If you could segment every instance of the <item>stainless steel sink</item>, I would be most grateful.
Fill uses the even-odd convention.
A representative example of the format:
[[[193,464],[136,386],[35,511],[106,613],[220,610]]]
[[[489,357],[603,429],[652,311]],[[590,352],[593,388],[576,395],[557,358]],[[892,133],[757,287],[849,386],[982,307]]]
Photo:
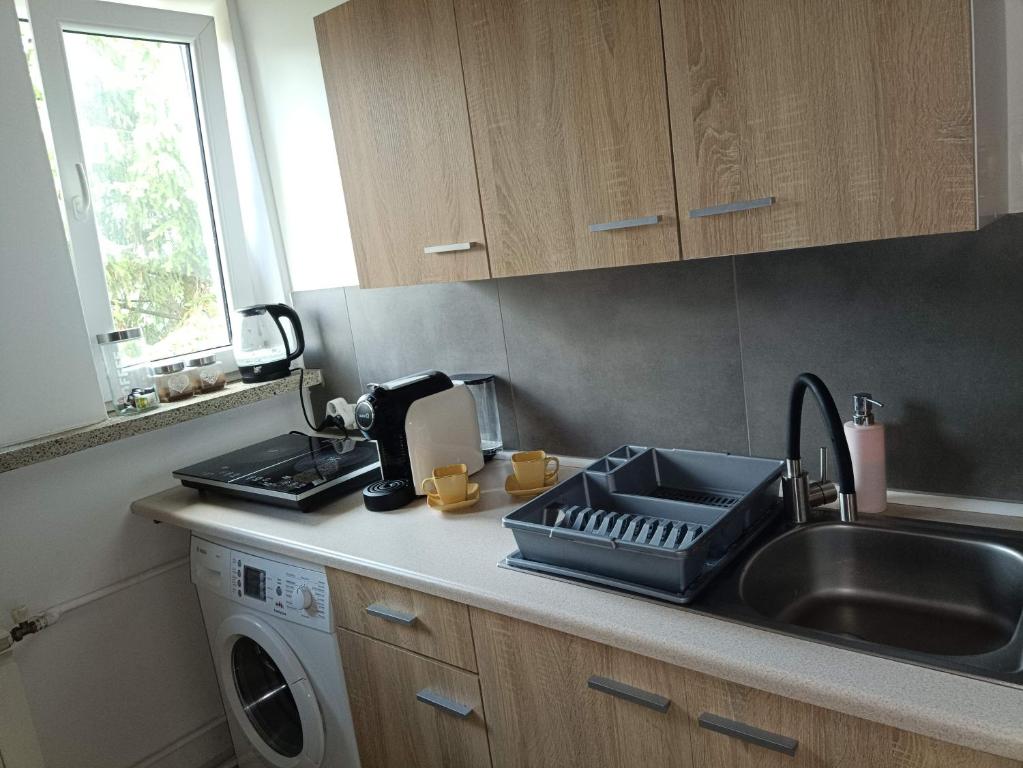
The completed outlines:
[[[884,519],[867,523],[817,523],[789,529],[781,527],[706,593],[693,608],[760,626],[874,653],[1023,685],[1023,537],[1013,534],[960,526]]]

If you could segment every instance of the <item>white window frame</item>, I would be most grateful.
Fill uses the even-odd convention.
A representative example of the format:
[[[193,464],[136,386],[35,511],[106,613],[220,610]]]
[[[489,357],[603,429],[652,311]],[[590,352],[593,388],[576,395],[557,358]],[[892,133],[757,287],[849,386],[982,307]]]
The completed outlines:
[[[114,35],[186,44],[190,49],[201,136],[212,200],[213,217],[229,316],[236,308],[258,303],[259,275],[248,257],[231,146],[214,21],[210,16],[94,0],[28,0],[28,9],[50,121],[59,180],[62,187],[77,280],[90,339],[114,328],[94,213],[89,194],[84,153],[74,102],[64,41],[64,31]],[[237,370],[230,345],[203,354],[214,354],[231,371]],[[99,380],[106,386],[100,347],[94,345],[93,352]]]

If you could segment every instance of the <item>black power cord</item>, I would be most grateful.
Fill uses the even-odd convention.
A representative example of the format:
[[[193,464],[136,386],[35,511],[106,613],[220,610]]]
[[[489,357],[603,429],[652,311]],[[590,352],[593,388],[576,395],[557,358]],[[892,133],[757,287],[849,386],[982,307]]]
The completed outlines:
[[[298,391],[301,408],[305,422],[313,432],[319,432],[328,429],[333,429],[341,432],[346,439],[349,438],[349,433],[342,420],[326,415],[324,419],[319,426],[315,426],[308,415],[304,395],[304,375],[305,369],[303,367],[295,369],[290,369],[289,373],[299,370],[299,384]]]

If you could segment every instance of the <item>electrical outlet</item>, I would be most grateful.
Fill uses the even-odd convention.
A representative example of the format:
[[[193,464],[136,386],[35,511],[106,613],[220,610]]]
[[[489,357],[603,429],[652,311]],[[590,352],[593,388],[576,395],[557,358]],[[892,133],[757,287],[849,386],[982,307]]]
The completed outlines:
[[[350,404],[343,398],[336,398],[329,401],[326,406],[326,412],[327,416],[343,423],[346,429],[357,430],[357,425],[355,419],[354,406]]]

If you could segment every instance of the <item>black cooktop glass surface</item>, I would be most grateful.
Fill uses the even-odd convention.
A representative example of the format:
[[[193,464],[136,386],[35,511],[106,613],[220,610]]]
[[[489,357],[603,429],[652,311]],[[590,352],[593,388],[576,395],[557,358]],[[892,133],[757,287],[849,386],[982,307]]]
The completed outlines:
[[[216,485],[222,484],[278,492],[289,495],[301,495],[378,461],[376,442],[326,438],[289,433],[178,470],[173,474],[177,477],[203,480]]]

